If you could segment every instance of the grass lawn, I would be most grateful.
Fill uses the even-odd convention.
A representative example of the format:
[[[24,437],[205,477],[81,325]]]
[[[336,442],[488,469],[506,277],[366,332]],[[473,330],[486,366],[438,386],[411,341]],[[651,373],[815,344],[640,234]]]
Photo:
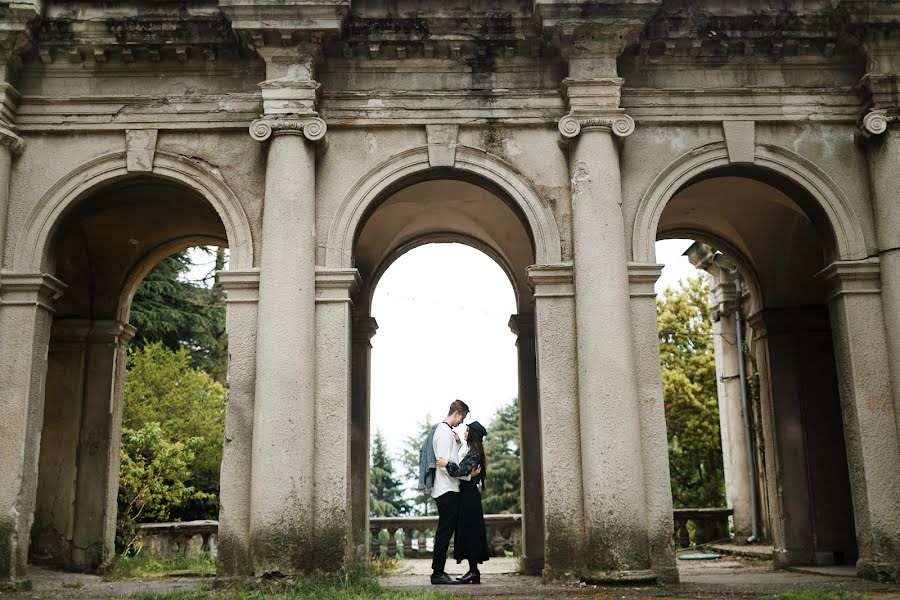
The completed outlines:
[[[169,574],[180,572],[203,575],[214,575],[216,571],[215,559],[209,555],[201,554],[190,556],[183,554],[176,554],[163,558],[148,555],[143,553],[136,556],[125,556],[117,555],[103,572],[103,579],[107,581],[114,581],[129,578]]]

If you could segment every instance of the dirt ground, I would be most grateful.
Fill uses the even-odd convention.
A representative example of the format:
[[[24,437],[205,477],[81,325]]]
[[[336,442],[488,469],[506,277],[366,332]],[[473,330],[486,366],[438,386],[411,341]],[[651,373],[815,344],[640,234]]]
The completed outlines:
[[[483,583],[479,586],[448,586],[441,589],[454,594],[489,598],[587,598],[599,600],[629,599],[720,598],[760,598],[786,591],[813,590],[860,593],[875,600],[900,600],[900,585],[882,584],[857,579],[846,569],[833,569],[831,573],[773,571],[769,562],[727,557],[714,561],[683,561],[679,565],[682,580],[680,584],[636,587],[626,586],[586,586],[578,583],[542,585],[539,578],[515,575],[516,559],[494,559],[483,565]],[[1,593],[3,599],[87,599],[126,595],[142,592],[171,593],[198,589],[212,582],[210,577],[171,576],[104,582],[97,576],[56,572],[34,567],[29,574],[33,590]],[[379,579],[384,587],[402,589],[429,588],[430,561],[426,560],[406,560],[398,571]],[[450,563],[447,570],[452,576],[465,571],[465,566]]]

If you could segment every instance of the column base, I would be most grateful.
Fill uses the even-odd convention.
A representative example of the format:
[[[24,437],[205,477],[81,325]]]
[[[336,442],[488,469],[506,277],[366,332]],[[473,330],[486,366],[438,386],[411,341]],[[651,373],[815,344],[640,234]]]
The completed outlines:
[[[882,582],[896,583],[900,582],[900,562],[878,562],[861,559],[857,562],[857,576],[865,579]]]
[[[531,557],[525,556],[522,563],[522,566],[524,574],[536,576],[542,574],[545,565],[545,561],[543,557]]]
[[[654,568],[657,583],[674,584],[680,583],[680,574],[677,567]]]
[[[657,580],[657,575],[655,571],[647,569],[645,570],[624,570],[602,571],[590,571],[582,574],[581,580],[590,584],[655,584]]]

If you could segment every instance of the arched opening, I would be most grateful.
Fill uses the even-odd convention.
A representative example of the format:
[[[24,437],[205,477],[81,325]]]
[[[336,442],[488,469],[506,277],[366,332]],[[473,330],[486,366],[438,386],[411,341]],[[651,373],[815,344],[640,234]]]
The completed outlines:
[[[816,276],[840,253],[827,216],[814,198],[779,175],[759,168],[724,168],[705,173],[680,187],[662,209],[656,234],[658,238],[688,238],[699,242],[690,249],[692,263],[712,274],[712,314],[718,318],[718,333],[738,332],[736,318],[745,319],[740,330],[745,343],[716,347],[716,362],[723,433],[731,499],[735,510],[735,536],[742,541],[752,534],[772,542],[777,565],[853,564],[858,556],[849,473],[826,285]],[[743,423],[742,386],[746,392],[751,425],[749,447]],[[742,382],[733,378],[740,362],[748,377]],[[754,532],[751,528],[753,518],[760,524]],[[734,306],[740,306],[742,315],[737,318]]]
[[[378,326],[373,317],[373,295],[382,277],[394,262],[415,255],[409,251],[430,243],[461,243],[480,251],[494,261],[506,275],[513,291],[513,316],[505,315],[515,336],[518,381],[516,385],[519,409],[519,448],[521,455],[521,502],[523,519],[522,550],[526,570],[537,574],[543,566],[543,507],[540,452],[541,447],[535,366],[533,299],[526,280],[526,268],[535,262],[535,249],[532,235],[518,206],[499,190],[478,178],[459,179],[460,172],[431,174],[454,176],[449,178],[405,180],[374,200],[361,221],[353,246],[353,261],[360,274],[360,287],[354,299],[354,326],[352,372],[351,484],[352,488],[354,530],[358,535],[357,544],[367,544],[369,504],[370,422],[371,338]],[[445,334],[440,317],[436,316],[430,335],[438,342]],[[491,418],[472,404],[477,419]],[[446,396],[439,400],[448,405],[454,398]],[[436,423],[446,414],[432,414]],[[424,410],[417,420],[427,416]],[[452,373],[463,378],[465,373]]]
[[[197,245],[228,246],[228,235],[220,215],[207,199],[185,185],[159,177],[147,176],[125,178],[94,189],[71,203],[51,227],[43,257],[45,268],[68,287],[57,301],[50,332],[35,511],[29,553],[32,559],[69,569],[92,571],[111,559],[115,550],[116,520],[127,347],[136,329],[128,323],[132,300],[140,282],[155,265],[173,253]]]

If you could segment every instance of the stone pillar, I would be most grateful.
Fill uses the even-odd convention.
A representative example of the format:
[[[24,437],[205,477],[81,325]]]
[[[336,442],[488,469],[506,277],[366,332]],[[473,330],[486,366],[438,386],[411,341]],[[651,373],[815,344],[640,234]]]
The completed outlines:
[[[665,582],[678,582],[679,575],[675,559],[673,536],[673,510],[669,468],[667,433],[660,364],[655,285],[664,265],[628,263],[631,303],[632,332],[637,380],[637,392],[640,405],[640,421],[642,460],[643,465],[648,539],[651,567],[659,580]]]
[[[226,293],[226,329],[229,341],[228,384],[228,397],[226,407],[223,455],[221,468],[217,571],[219,575],[247,576],[252,573],[250,550],[250,529],[252,450],[256,361],[259,284],[259,271],[229,271],[220,271],[219,280]]]
[[[859,576],[872,579],[900,580],[900,529],[897,522],[900,511],[900,448],[895,416],[888,356],[884,351],[886,339],[878,259],[835,262],[820,273],[820,277],[831,284],[833,291],[829,304],[836,357],[859,555],[857,566]]]
[[[350,452],[352,493],[351,498],[352,528],[355,550],[358,556],[368,556],[369,540],[369,510],[368,497],[370,482],[370,389],[371,367],[371,340],[378,328],[376,320],[370,316],[358,315],[353,318],[351,385],[352,389],[351,412],[351,447]]]
[[[35,504],[40,439],[44,408],[44,391],[46,378],[47,356],[54,301],[66,286],[48,274],[30,274],[6,273],[3,280],[3,292],[0,307],[0,362],[4,367],[0,372],[0,455],[3,459],[0,463],[0,581],[17,581],[25,578],[29,539]]]
[[[318,568],[331,572],[350,565],[354,557],[353,512],[351,506],[351,341],[352,330],[351,309],[351,292],[359,286],[359,276],[356,269],[329,270],[318,269],[316,275],[316,360],[315,453],[314,542]]]
[[[625,232],[621,206],[622,202],[618,153],[613,135],[624,136],[633,132],[634,122],[624,114],[602,117],[586,116],[576,112],[558,122],[561,134],[570,141],[569,164],[571,179],[573,248],[576,292],[578,383],[587,556],[584,579],[595,581],[649,580],[655,577],[650,567],[641,440],[641,417],[636,388]],[[569,98],[599,93],[593,87],[618,88],[622,79],[567,82]]]
[[[12,131],[0,123],[0,269],[4,265],[5,243],[7,227],[9,197],[12,162],[14,156],[22,151],[24,144],[21,139]],[[0,286],[2,286],[2,273],[0,273]]]
[[[127,346],[136,331],[131,325],[117,321],[92,321],[88,336],[85,359],[84,391],[77,459],[76,499],[74,509],[71,567],[81,570],[92,571],[113,558],[115,551],[115,537],[120,460],[119,451],[121,444]]]
[[[867,145],[870,180],[872,190],[876,232],[881,275],[882,300],[884,315],[888,363],[892,380],[895,384],[893,392],[894,410],[898,419],[897,426],[900,433],[900,200],[898,200],[897,183],[900,179],[900,125],[887,126],[888,118],[880,113],[870,113],[867,123],[868,129],[863,130],[872,136]]]
[[[251,136],[260,141],[271,139],[268,151],[260,269],[256,381],[252,449],[250,539],[254,575],[289,574],[309,570],[318,562],[313,550],[315,421],[315,196],[315,148],[308,142],[321,139],[325,132],[325,122],[314,116],[280,115],[258,119],[251,124]]]
[[[521,477],[521,509],[523,516],[523,566],[526,574],[537,575],[542,572],[544,565],[544,516],[542,472],[540,407],[538,400],[535,341],[535,320],[532,314],[511,315],[509,326],[517,337],[518,361],[518,388]]]
[[[529,283],[534,289],[535,311],[535,342],[541,429],[540,433],[543,477],[544,531],[545,580],[579,575],[585,559],[584,500],[582,489],[582,473],[575,335],[575,306],[572,264],[531,266],[528,270]]]

